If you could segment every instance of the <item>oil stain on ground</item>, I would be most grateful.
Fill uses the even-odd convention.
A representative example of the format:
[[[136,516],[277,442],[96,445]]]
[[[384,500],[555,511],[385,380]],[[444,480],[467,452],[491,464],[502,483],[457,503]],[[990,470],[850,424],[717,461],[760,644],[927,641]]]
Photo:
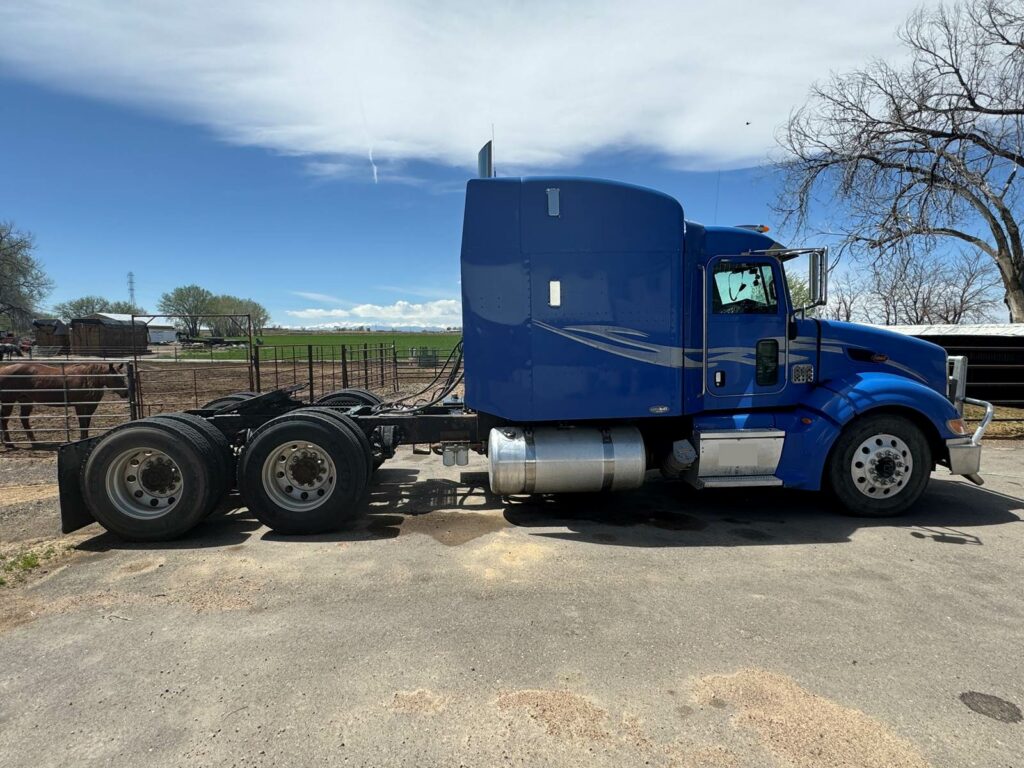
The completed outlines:
[[[968,691],[960,694],[960,700],[970,709],[975,712],[1004,723],[1017,723],[1022,721],[1022,711],[1016,704],[993,695],[972,691]]]
[[[693,687],[697,703],[709,704],[718,699],[738,708],[732,723],[756,732],[765,748],[781,760],[799,768],[819,768],[823,766],[845,766],[860,768],[925,768],[929,765],[916,746],[895,733],[885,724],[856,709],[849,708],[806,690],[788,676],[760,669],[746,669],[730,675],[714,675],[703,678]]]
[[[416,533],[427,535],[446,546],[459,546],[480,537],[500,531],[508,527],[508,523],[501,514],[496,513],[453,511],[436,511],[425,514],[409,516],[404,519],[400,527],[401,534]]]

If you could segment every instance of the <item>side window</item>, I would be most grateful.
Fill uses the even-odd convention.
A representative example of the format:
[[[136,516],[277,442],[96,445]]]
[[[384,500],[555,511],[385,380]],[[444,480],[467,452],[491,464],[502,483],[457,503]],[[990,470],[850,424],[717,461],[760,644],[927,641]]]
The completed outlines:
[[[777,312],[778,306],[773,269],[771,263],[751,263],[721,260],[715,263],[713,277],[713,312],[717,314],[773,314]]]

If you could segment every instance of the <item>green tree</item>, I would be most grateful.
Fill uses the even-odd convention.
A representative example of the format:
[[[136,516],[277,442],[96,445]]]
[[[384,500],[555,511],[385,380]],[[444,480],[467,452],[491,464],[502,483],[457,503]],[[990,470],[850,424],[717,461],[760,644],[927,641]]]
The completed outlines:
[[[793,309],[799,309],[811,303],[810,292],[806,281],[798,276],[787,276],[787,281]],[[812,310],[809,314],[814,314]]]
[[[188,335],[194,337],[199,335],[199,330],[205,316],[212,313],[215,296],[210,291],[194,284],[178,287],[162,295],[158,303],[158,310],[162,313],[181,316],[174,319],[175,323],[181,327]]]
[[[145,314],[146,310],[138,305],[133,305],[130,301],[120,300],[109,302],[107,309],[102,311],[118,314],[141,315]]]
[[[100,312],[109,312],[110,302],[102,296],[89,295],[58,303],[53,308],[53,314],[66,322],[76,318],[85,317]]]
[[[31,234],[16,230],[13,223],[0,221],[0,314],[13,329],[22,330],[28,329],[39,304],[52,288],[52,282],[34,255],[35,245]]]
[[[270,313],[262,304],[251,299],[245,300],[246,312],[252,317],[253,329],[254,333],[261,334],[263,333],[270,320]]]
[[[145,310],[126,301],[111,301],[103,297],[94,295],[88,295],[56,304],[52,311],[55,316],[67,322],[75,318],[85,317],[97,313],[132,314],[142,314]]]
[[[269,312],[259,303],[254,300],[225,294],[214,297],[210,310],[211,314],[229,315],[232,317],[209,317],[208,322],[215,336],[245,336],[248,331],[245,315],[251,316],[254,333],[261,334],[269,319]]]

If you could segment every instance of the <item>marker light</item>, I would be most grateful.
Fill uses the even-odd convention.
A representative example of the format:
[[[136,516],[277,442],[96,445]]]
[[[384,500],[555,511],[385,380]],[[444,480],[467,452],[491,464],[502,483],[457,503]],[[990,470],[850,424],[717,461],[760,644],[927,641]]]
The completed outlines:
[[[953,433],[963,435],[968,433],[962,418],[957,418],[955,419],[951,419],[947,421],[947,426]]]

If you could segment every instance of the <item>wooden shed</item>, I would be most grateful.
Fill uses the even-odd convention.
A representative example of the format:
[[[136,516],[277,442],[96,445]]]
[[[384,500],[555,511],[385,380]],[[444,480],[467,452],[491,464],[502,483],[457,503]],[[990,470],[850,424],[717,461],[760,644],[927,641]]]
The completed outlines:
[[[83,318],[73,319],[70,324],[71,353],[76,355],[89,356],[126,356],[134,353],[143,354],[148,351],[148,329],[143,321],[139,320],[133,325],[129,316],[121,316],[102,313],[97,313]]]
[[[70,350],[70,340],[68,327],[62,320],[53,318],[42,318],[33,321],[35,345],[38,349],[38,354],[47,356],[67,354]]]

